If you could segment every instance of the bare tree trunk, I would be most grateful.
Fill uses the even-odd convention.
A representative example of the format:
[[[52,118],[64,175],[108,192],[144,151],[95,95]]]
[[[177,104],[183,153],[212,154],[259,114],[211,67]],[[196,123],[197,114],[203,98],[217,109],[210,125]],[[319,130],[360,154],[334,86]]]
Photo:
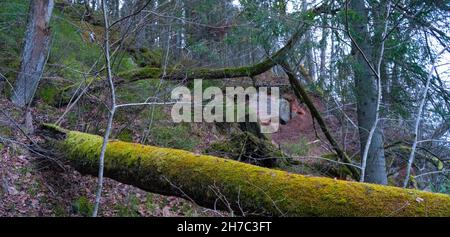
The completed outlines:
[[[434,62],[436,61],[432,59],[432,65],[428,75],[426,84],[422,97],[417,114],[414,130],[414,140],[411,151],[408,161],[406,171],[406,175],[404,180],[403,187],[405,188],[408,186],[413,162],[414,162],[415,156],[415,152],[418,144],[419,128],[421,120],[421,118],[427,99],[427,97],[429,90],[434,71],[436,67]],[[446,49],[443,49],[436,57],[436,58],[446,51]]]
[[[49,24],[54,4],[54,0],[31,0],[27,27],[25,35],[25,42],[22,54],[21,64],[21,68],[14,88],[14,92],[11,99],[14,104],[21,107],[25,106],[31,102],[37,88],[44,69],[48,53],[51,35]]]
[[[316,68],[314,55],[313,44],[313,37],[310,29],[305,34],[303,41],[303,43],[306,47],[305,52],[305,60],[304,64],[305,64],[309,74],[311,77],[312,81],[310,83],[314,82],[316,78]],[[302,7],[304,12],[307,12],[308,3],[307,1],[303,1]]]
[[[111,107],[109,110],[108,121],[105,133],[103,139],[101,151],[99,157],[98,182],[96,197],[94,208],[92,216],[97,217],[100,204],[102,191],[103,187],[104,165],[104,161],[106,149],[112,128],[114,115],[116,110],[116,102],[115,89],[112,74],[110,56],[109,31],[108,9],[105,0],[102,0],[102,10],[104,18],[104,35],[105,39],[104,44],[105,58],[107,70],[107,80],[110,87],[111,97]]]
[[[288,75],[289,81],[294,92],[298,99],[304,101],[311,113],[313,117],[318,123],[324,134],[330,143],[340,159],[345,163],[347,169],[348,169],[349,173],[353,178],[358,179],[359,174],[358,170],[352,165],[352,161],[347,155],[344,150],[341,149],[339,145],[333,137],[330,132],[325,122],[313,103],[309,97],[306,91],[302,86],[300,82],[296,77],[289,65],[285,62],[281,63],[286,74]],[[300,71],[303,77],[311,77],[301,66]]]
[[[357,36],[354,40],[353,48],[352,50],[355,55],[355,64],[354,68],[355,78],[355,86],[358,111],[357,110],[360,139],[362,160],[362,180],[366,182],[381,184],[387,184],[387,177],[384,150],[384,144],[380,128],[376,125],[378,117],[379,97],[377,81],[375,74],[370,67],[373,57],[370,45],[370,35],[368,31],[368,26],[369,22],[368,13],[363,1],[351,1],[350,5],[352,10],[359,16],[358,22],[351,24],[351,30]],[[367,142],[369,145],[366,147]]]
[[[319,78],[318,83],[320,87],[323,87],[327,74],[326,63],[326,55],[328,44],[328,39],[329,31],[327,28],[327,22],[326,17],[323,17],[322,21],[322,37],[320,43],[320,59]]]

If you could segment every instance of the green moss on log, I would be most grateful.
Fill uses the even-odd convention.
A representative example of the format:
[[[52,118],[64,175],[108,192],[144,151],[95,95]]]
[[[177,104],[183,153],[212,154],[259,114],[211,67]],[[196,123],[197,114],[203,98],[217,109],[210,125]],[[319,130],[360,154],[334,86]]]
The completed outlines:
[[[124,72],[118,74],[118,77],[122,79],[121,80],[115,83],[124,83],[129,82],[136,81],[143,78],[152,79],[156,79],[161,78],[163,70],[159,68],[145,67],[143,68],[139,68]]]
[[[241,210],[249,213],[276,216],[450,216],[450,196],[414,190],[361,183],[335,180],[327,178],[308,177],[251,165],[235,161],[191,153],[181,150],[162,148],[111,140],[108,145],[105,160],[105,175],[118,181],[132,185],[151,192],[188,198],[205,207],[223,209],[232,208],[238,215]],[[96,174],[102,138],[98,136],[66,130],[46,124],[43,130],[50,143],[60,149],[77,169],[84,173]]]

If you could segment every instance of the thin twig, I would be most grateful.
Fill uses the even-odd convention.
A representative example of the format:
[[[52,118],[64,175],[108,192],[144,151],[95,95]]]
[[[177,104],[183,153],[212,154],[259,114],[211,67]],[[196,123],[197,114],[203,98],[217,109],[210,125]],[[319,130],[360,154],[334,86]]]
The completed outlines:
[[[432,63],[430,70],[428,74],[426,85],[424,90],[417,114],[417,118],[415,123],[414,132],[414,141],[411,150],[406,169],[406,173],[405,178],[403,184],[404,189],[408,186],[410,177],[411,170],[413,162],[414,162],[416,149],[419,142],[418,141],[419,136],[418,135],[419,131],[419,127],[421,120],[422,113],[426,102],[427,101],[427,97],[431,82],[434,70],[435,70],[435,60],[437,59],[431,59],[431,65]],[[436,57],[437,58],[448,49],[444,48]]]
[[[103,185],[104,167],[104,161],[108,140],[112,129],[112,125],[115,112],[116,108],[116,103],[115,88],[113,80],[111,67],[110,56],[109,34],[108,19],[106,1],[102,1],[102,8],[105,24],[104,30],[105,44],[104,50],[105,52],[105,58],[107,70],[107,77],[108,83],[110,87],[111,93],[111,101],[112,105],[110,110],[107,127],[103,139],[102,146],[100,154],[99,163],[98,180],[98,184],[95,202],[93,213],[92,217],[97,217],[98,213],[101,197]]]

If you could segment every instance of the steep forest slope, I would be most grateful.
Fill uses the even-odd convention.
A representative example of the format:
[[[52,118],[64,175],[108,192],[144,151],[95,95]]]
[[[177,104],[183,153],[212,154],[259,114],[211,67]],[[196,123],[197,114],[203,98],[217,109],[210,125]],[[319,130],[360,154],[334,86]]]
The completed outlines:
[[[0,137],[16,141],[8,146],[1,145],[2,153],[1,171],[2,175],[2,193],[3,199],[0,211],[0,216],[81,215],[90,215],[96,182],[94,177],[81,175],[63,162],[48,161],[46,157],[31,153],[20,144],[28,144],[30,139],[40,139],[34,136],[28,137],[18,125],[25,123],[22,112],[14,108],[7,99],[10,95],[19,68],[28,4],[22,0],[0,2],[0,14],[2,31],[0,31],[0,71],[6,81],[2,85],[1,107],[6,108],[0,116]],[[101,79],[99,74],[103,68],[102,51],[102,27],[84,20],[82,7],[67,6],[57,3],[51,24],[52,34],[51,48],[42,82],[37,92],[31,113],[33,118],[33,130],[41,123],[60,121],[63,126],[96,134],[103,133],[103,124],[96,121],[105,121],[106,111],[98,106],[104,93],[89,94],[81,99],[73,110],[61,117],[75,98],[71,96],[89,80]],[[128,109],[117,114],[113,135],[118,139],[126,141],[134,141],[166,147],[178,148],[198,152],[205,152],[210,145],[227,138],[223,132],[208,124],[174,124],[170,122],[168,109],[164,107],[155,107],[149,110]],[[105,189],[104,211],[100,215],[166,215],[223,215],[194,207],[185,201],[178,199],[149,194],[127,185],[108,180]],[[280,146],[289,154],[307,157],[311,155],[319,156],[326,151],[317,145],[316,134],[308,109],[294,101],[301,114],[282,127],[279,133],[273,135],[273,142]],[[126,103],[144,101],[149,92],[160,90],[159,96],[167,96],[174,83],[147,80],[133,83],[119,89],[118,97],[121,102]],[[118,52],[121,61],[116,63],[118,72],[130,70],[151,63],[157,65],[161,63],[161,52],[155,51],[130,50]],[[321,161],[305,158],[306,162],[286,169],[306,174],[326,175],[329,168],[315,165]],[[226,85],[214,81],[212,85]],[[155,121],[148,124],[148,118]],[[80,72],[91,72],[86,75]],[[251,81],[247,79],[249,86]]]
[[[28,138],[39,140],[36,136],[27,137],[16,125],[24,123],[22,112],[14,107],[7,99],[11,92],[10,87],[16,77],[19,68],[21,48],[26,20],[27,2],[19,0],[0,2],[0,71],[7,82],[0,81],[0,88],[3,92],[0,99],[0,136],[2,140],[0,144],[1,155],[0,164],[1,189],[0,216],[91,216],[97,178],[81,175],[70,167],[60,162],[50,161],[45,157],[31,153],[24,144],[29,144]],[[56,7],[52,23],[53,37],[51,49],[42,83],[37,94],[32,111],[34,127],[43,122],[55,122],[68,106],[61,106],[59,92],[62,85],[76,88],[86,79],[79,71],[99,70],[102,66],[101,53],[102,49],[100,44],[102,37],[102,28],[81,20],[80,12],[72,8],[64,9]],[[105,192],[100,215],[105,216],[211,216],[224,215],[197,207],[181,199],[162,196],[145,192],[131,186],[122,184],[108,179],[105,184]],[[67,127],[80,116],[87,120],[77,128],[87,131],[101,133],[101,124],[95,124],[87,118],[101,117],[103,112],[95,109],[95,99],[80,102],[76,112],[69,112],[62,123]],[[156,144],[188,149],[193,149],[195,142],[181,142],[184,134],[185,138],[189,136],[187,126],[175,127],[173,133],[170,129],[158,128],[163,131],[154,139]],[[142,91],[152,90],[152,83],[141,83],[125,89],[118,95],[124,101],[141,99]],[[120,139],[130,141],[141,134],[135,133],[123,123],[119,122],[116,135]],[[137,64],[129,53],[123,52],[122,62],[119,70],[127,70],[135,68]],[[91,42],[88,35],[92,31],[96,33],[98,41]],[[123,120],[128,121],[139,114],[128,116],[128,112],[123,115]],[[160,107],[155,116],[166,116]],[[174,137],[175,132],[180,137]],[[86,111],[85,115],[80,109]]]
[[[285,5],[281,19],[290,18],[301,21],[269,25],[277,35],[257,29],[247,34],[244,29],[252,24],[265,24],[273,18],[246,1],[250,10],[239,12],[242,6],[219,5],[233,10],[222,12],[225,20],[199,16],[211,6],[193,6],[192,12],[181,11],[182,18],[172,17],[150,11],[146,12],[162,22],[149,23],[143,35],[131,25],[146,22],[135,15],[130,15],[131,22],[114,24],[110,31],[112,81],[116,83],[116,103],[123,105],[113,116],[110,140],[113,147],[117,146],[120,152],[107,156],[106,177],[99,216],[229,216],[237,213],[220,211],[228,208],[215,208],[216,194],[214,175],[219,175],[228,192],[240,198],[241,186],[245,188],[245,203],[249,209],[270,215],[279,215],[277,207],[265,192],[252,192],[246,177],[267,188],[273,196],[287,195],[287,201],[279,204],[292,215],[340,216],[345,214],[385,216],[399,208],[393,215],[426,215],[426,206],[432,203],[433,215],[448,215],[448,198],[450,183],[445,175],[448,170],[450,149],[437,142],[415,152],[417,157],[412,169],[407,168],[409,155],[414,138],[409,124],[414,117],[416,99],[404,96],[412,105],[403,109],[394,91],[390,91],[381,109],[376,110],[386,117],[381,119],[382,133],[374,132],[383,139],[378,149],[382,150],[384,179],[377,183],[400,187],[410,170],[412,176],[405,182],[411,190],[358,183],[363,159],[358,107],[349,77],[355,77],[350,58],[356,53],[350,47],[325,57],[338,72],[319,76],[310,65],[316,58],[304,49],[314,44],[308,29],[311,20],[323,13],[336,14],[320,7],[297,14],[288,15]],[[41,81],[32,103],[25,108],[17,108],[11,101],[14,84],[19,73],[27,19],[28,0],[0,1],[0,199],[0,216],[92,216],[97,186],[97,163],[92,163],[100,154],[101,138],[107,129],[111,99],[106,77],[109,68],[105,61],[104,26],[100,6],[90,10],[74,1],[56,1],[50,25],[51,35],[50,47]],[[283,121],[278,132],[271,134],[260,134],[262,121],[238,123],[175,123],[171,116],[171,92],[178,86],[195,87],[193,79],[205,78],[202,90],[210,86],[218,87],[221,91],[230,86],[278,86],[287,108],[287,121]],[[186,187],[193,200],[174,184],[155,181],[159,174],[166,174]],[[201,22],[205,17],[219,26],[185,21],[185,17]],[[191,177],[202,184],[198,187],[189,187]],[[417,182],[416,176],[420,170],[427,178]],[[403,94],[415,83],[405,82]],[[165,169],[171,167],[183,169],[186,165],[191,169],[179,171]],[[229,178],[236,167],[243,171]],[[408,209],[398,205],[397,200],[407,203]],[[186,154],[188,165],[178,158]],[[289,69],[289,64],[296,64],[295,72]],[[206,164],[200,168],[194,166],[201,161]],[[177,177],[178,173],[185,174],[189,179]],[[127,164],[122,157],[132,157]],[[243,55],[232,55],[240,49]],[[301,25],[296,29],[290,29],[291,25]],[[56,135],[48,132],[56,127]],[[434,172],[442,176],[426,176]],[[342,60],[333,58],[342,53]],[[331,37],[341,38],[339,32]],[[236,195],[235,182],[240,189]],[[123,161],[125,168],[117,167]],[[168,165],[166,159],[175,161]],[[312,208],[302,208],[310,203]]]

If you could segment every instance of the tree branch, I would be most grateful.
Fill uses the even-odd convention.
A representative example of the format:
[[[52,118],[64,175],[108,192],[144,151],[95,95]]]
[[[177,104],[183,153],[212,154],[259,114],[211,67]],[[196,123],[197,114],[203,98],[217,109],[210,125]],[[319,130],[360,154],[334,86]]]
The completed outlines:
[[[322,131],[330,143],[340,159],[349,164],[345,165],[354,179],[358,180],[359,176],[359,170],[352,165],[347,165],[352,163],[351,159],[347,155],[340,147],[339,145],[333,137],[320,113],[312,101],[309,97],[306,91],[300,83],[300,82],[296,77],[289,65],[284,61],[281,65],[288,76],[290,82],[295,94],[299,100],[304,101],[310,111],[312,115],[318,123]],[[306,78],[310,76],[302,66],[299,72]]]

